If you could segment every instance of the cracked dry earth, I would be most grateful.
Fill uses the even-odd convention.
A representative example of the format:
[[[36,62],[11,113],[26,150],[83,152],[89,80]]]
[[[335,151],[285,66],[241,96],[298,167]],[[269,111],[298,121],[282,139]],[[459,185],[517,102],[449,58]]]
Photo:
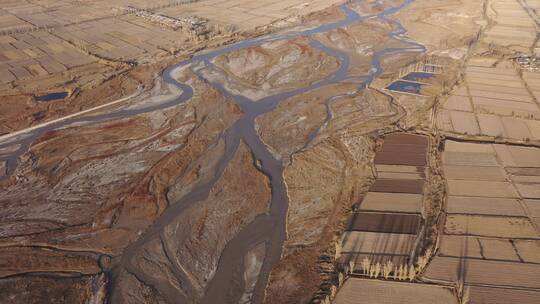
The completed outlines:
[[[0,301],[8,303],[315,303],[333,298],[340,282],[342,231],[349,229],[347,219],[372,192],[400,192],[389,183],[383,181],[384,191],[371,188],[382,180],[406,176],[425,179],[417,212],[422,231],[406,263],[420,269],[410,283],[368,280],[353,270],[337,294],[336,303],[350,303],[370,290],[394,288],[404,297],[416,293],[451,303],[463,300],[465,289],[470,292],[471,303],[482,303],[509,282],[491,282],[475,272],[485,263],[502,263],[509,274],[525,269],[534,275],[527,286],[513,286],[509,293],[529,304],[538,298],[538,220],[537,191],[526,175],[537,177],[538,157],[534,115],[510,115],[512,103],[494,104],[476,95],[500,84],[496,76],[482,78],[478,73],[498,75],[516,74],[504,79],[530,99],[524,110],[539,109],[535,93],[536,73],[522,70],[511,58],[519,51],[534,50],[536,41],[511,42],[505,54],[498,45],[509,30],[496,26],[517,26],[527,34],[537,23],[512,25],[511,16],[501,16],[502,11],[532,20],[535,10],[524,1],[467,1],[389,0],[383,1],[355,1],[310,15],[301,26],[199,54],[165,70],[152,89],[124,105],[34,131],[0,142]],[[382,168],[377,156],[395,131],[420,134],[427,139],[425,173],[396,172],[391,162]],[[516,220],[501,213],[494,219],[481,212],[459,210],[459,202],[483,195],[498,184],[480,184],[488,190],[469,189],[460,179],[485,180],[508,185],[507,195],[520,209]],[[462,263],[474,257],[445,244],[460,244],[472,237],[482,242],[502,238],[517,251],[514,267],[504,258],[490,257],[486,252],[471,263]],[[482,134],[481,113],[508,119],[526,119],[530,140]],[[485,231],[485,223],[501,224],[517,225],[511,235],[497,235],[497,231]],[[457,166],[491,165],[484,176],[463,173]],[[450,138],[481,146],[499,143],[489,150],[452,142]],[[479,123],[477,134],[461,130],[475,125],[460,115]],[[388,201],[383,212],[392,212],[396,202]],[[456,275],[451,271],[458,261],[462,270]],[[435,284],[442,289],[433,291],[424,282]],[[430,75],[415,82],[415,73]],[[502,181],[496,170],[507,172]],[[400,81],[410,85],[394,89]],[[534,161],[520,163],[520,156]],[[472,267],[464,276],[463,265]]]

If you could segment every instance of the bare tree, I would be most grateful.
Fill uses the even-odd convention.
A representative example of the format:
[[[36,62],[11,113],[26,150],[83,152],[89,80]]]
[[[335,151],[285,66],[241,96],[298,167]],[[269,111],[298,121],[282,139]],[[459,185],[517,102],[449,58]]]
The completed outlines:
[[[362,266],[364,276],[369,274],[370,266],[371,266],[370,259],[366,257],[362,260]]]
[[[416,271],[414,265],[411,264],[409,268],[408,278],[411,282],[412,281],[415,279],[416,275]]]
[[[378,261],[375,265],[374,270],[374,277],[377,279],[381,272],[381,265]]]
[[[388,260],[384,265],[383,270],[383,276],[386,280],[387,279],[389,278],[390,274],[394,268],[394,263],[393,265],[392,261]]]

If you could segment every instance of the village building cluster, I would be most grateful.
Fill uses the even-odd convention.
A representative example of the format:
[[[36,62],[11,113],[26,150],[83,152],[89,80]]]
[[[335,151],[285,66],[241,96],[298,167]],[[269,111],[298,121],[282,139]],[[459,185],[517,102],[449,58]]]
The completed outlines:
[[[530,71],[538,71],[540,68],[540,61],[538,57],[535,55],[523,54],[515,58],[516,63],[523,69]]]
[[[154,13],[150,11],[144,9],[136,8],[131,6],[127,6],[127,7],[123,9],[124,13],[131,14],[145,19],[153,23],[159,24],[161,26],[175,30],[179,29],[188,31],[193,32],[198,35],[204,34],[207,30],[206,28],[207,20],[196,16],[183,17],[179,18],[174,18],[160,14]]]

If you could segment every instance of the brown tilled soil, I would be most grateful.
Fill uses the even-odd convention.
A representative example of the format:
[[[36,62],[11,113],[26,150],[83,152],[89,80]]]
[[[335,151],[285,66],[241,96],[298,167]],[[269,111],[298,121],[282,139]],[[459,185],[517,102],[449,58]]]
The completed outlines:
[[[377,213],[373,212],[360,212],[352,214],[346,226],[348,231],[365,231],[389,233],[412,234],[416,234],[419,229],[421,219],[419,215],[405,214]]]

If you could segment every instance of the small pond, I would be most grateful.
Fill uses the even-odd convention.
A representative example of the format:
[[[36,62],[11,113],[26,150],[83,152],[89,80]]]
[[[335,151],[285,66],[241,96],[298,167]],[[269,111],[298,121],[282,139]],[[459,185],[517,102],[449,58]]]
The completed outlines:
[[[68,96],[68,92],[56,92],[52,93],[49,93],[44,95],[34,96],[34,99],[39,102],[45,102],[63,99]]]
[[[416,94],[421,94],[422,84],[414,82],[404,81],[399,80],[394,82],[387,87],[387,89],[400,92]]]

